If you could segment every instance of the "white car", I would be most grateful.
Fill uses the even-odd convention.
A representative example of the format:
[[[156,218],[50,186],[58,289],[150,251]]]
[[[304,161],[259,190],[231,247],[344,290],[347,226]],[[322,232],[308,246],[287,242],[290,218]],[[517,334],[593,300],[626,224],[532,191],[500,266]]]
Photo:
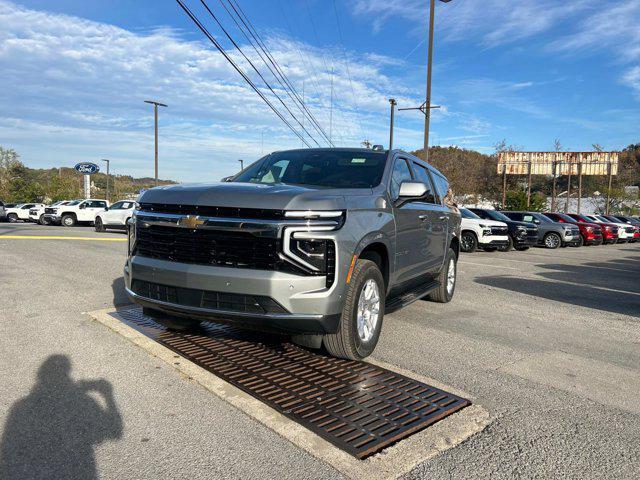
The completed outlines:
[[[34,207],[29,210],[29,220],[33,222],[38,223],[41,225],[47,225],[51,223],[46,213],[46,208],[53,208],[64,205],[70,203],[70,201],[59,201],[49,205],[42,205]]]
[[[605,217],[600,215],[586,215],[584,216],[596,223],[607,223],[616,225],[618,228],[618,243],[624,243],[632,241],[634,238],[634,234],[635,228],[632,226],[625,223],[617,222],[612,221]]]
[[[73,201],[63,206],[56,208],[54,222],[67,227],[72,227],[79,223],[90,224],[94,222],[97,213],[104,211],[109,206],[109,202],[103,199],[87,199],[81,200]]]
[[[126,229],[127,222],[132,216],[136,206],[135,201],[118,201],[103,211],[96,213],[94,223],[96,233],[97,232],[103,232],[109,229]]]
[[[464,252],[473,252],[480,248],[486,251],[494,251],[509,244],[508,227],[506,223],[498,221],[483,219],[474,213],[467,209],[461,207],[461,250]]]
[[[14,223],[20,220],[26,222],[30,220],[29,215],[29,211],[33,208],[40,207],[44,208],[44,204],[30,203],[26,203],[24,204],[19,204],[12,208],[6,209],[6,214],[8,221]]]

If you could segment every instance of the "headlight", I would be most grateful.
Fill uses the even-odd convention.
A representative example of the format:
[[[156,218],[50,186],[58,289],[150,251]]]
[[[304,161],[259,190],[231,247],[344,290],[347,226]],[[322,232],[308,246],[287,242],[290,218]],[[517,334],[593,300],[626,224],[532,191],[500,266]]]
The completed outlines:
[[[305,263],[310,264],[320,272],[326,272],[327,252],[327,245],[331,240],[301,239],[293,238],[291,244],[291,250],[299,259],[303,259]]]
[[[484,229],[483,231],[483,235],[488,236],[492,235],[492,233],[491,229]]]
[[[341,211],[318,211],[309,210],[305,211],[285,211],[285,218],[311,219],[325,219],[332,218],[330,219],[341,217],[344,213]]]
[[[588,226],[586,228],[587,233],[588,232],[593,232],[594,229],[592,228],[594,227]]]
[[[479,227],[485,229],[483,228],[488,228],[488,225],[484,224],[479,224]]]

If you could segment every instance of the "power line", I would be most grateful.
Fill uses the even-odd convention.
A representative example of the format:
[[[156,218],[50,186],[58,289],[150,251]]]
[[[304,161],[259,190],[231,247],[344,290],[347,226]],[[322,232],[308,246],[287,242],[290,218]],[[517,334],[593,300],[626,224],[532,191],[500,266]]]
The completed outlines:
[[[344,46],[344,41],[338,12],[336,2],[337,1],[333,0],[333,8],[335,16],[337,27],[338,32],[343,54],[345,60],[345,64],[353,100],[360,131],[360,135],[364,137],[363,131],[357,99],[353,85],[352,78],[350,71],[348,59],[346,55],[346,50]]]
[[[176,0],[179,5],[196,25],[200,29],[216,48],[251,87],[269,107],[298,138],[300,138],[307,147],[311,148],[304,138],[273,105],[234,61],[225,50],[209,32],[188,7],[184,4],[183,0]]]
[[[200,0],[202,4],[229,40],[245,59],[262,80],[267,87],[278,100],[291,116],[318,147],[320,144],[311,135],[300,121],[289,108],[282,99],[275,91],[267,81],[259,70],[255,67],[254,63],[250,60],[237,43],[228,32],[213,12],[206,3],[205,0]]]
[[[247,40],[258,54],[274,77],[296,105],[303,115],[306,115],[310,120],[315,130],[331,144],[330,139],[320,124],[301,98],[297,91],[282,69],[251,21],[236,0],[227,0],[227,1],[244,27],[240,26],[233,15],[224,4],[223,0],[219,0],[236,25],[241,31]],[[255,43],[267,58],[269,62],[266,61],[260,51],[256,48]],[[245,28],[248,31],[249,35],[245,32]],[[249,38],[250,34],[254,41]],[[273,65],[273,69],[269,64]]]

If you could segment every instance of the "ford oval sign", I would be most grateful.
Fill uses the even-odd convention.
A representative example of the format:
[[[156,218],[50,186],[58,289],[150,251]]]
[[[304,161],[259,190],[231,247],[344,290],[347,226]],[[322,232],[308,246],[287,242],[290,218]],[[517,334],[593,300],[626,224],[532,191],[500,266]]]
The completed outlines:
[[[99,166],[96,164],[88,162],[83,162],[75,165],[74,169],[80,173],[82,174],[89,175],[99,172]]]

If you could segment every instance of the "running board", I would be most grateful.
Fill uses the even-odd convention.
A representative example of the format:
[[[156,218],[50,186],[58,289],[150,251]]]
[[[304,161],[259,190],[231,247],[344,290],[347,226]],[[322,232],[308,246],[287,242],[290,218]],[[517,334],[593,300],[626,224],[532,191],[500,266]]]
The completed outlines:
[[[418,286],[413,289],[391,298],[387,299],[385,307],[385,314],[389,314],[407,306],[412,303],[422,298],[432,291],[436,289],[440,286],[440,282],[434,281],[433,282],[425,283]]]

